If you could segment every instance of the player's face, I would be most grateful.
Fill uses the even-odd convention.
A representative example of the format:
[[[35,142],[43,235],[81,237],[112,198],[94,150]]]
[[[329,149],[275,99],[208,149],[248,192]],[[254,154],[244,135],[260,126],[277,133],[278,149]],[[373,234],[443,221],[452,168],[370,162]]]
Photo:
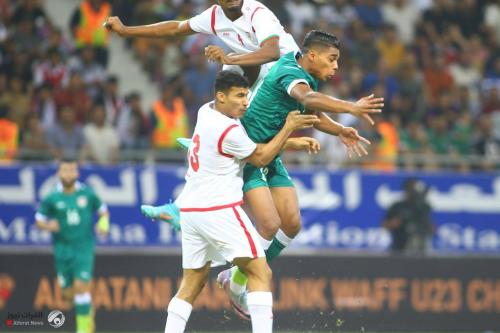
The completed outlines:
[[[79,176],[79,172],[77,163],[61,163],[58,170],[58,175],[64,187],[70,187],[75,183]]]
[[[248,97],[248,88],[237,87],[233,87],[225,94],[225,100],[224,104],[226,108],[228,116],[235,118],[241,118],[245,113],[248,107],[249,102]]]
[[[243,0],[219,0],[219,3],[223,10],[231,13],[240,13],[243,4]]]
[[[317,50],[312,54],[311,53],[311,57],[313,64],[313,71],[311,74],[320,80],[325,81],[330,79],[336,72],[338,68],[338,62],[340,54],[338,49],[334,47],[329,47],[329,48]]]

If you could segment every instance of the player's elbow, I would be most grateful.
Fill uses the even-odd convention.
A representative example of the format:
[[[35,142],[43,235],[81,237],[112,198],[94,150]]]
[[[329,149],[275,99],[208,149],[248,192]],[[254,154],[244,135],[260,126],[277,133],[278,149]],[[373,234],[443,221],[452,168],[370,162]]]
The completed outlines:
[[[299,98],[299,103],[301,103],[305,108],[306,109],[317,109],[318,105],[318,93],[313,91],[312,91]]]

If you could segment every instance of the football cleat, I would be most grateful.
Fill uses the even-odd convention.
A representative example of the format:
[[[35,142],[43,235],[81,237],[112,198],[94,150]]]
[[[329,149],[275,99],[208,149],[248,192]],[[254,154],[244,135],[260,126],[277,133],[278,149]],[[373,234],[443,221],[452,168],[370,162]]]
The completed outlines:
[[[175,231],[180,231],[180,209],[172,202],[161,206],[157,206],[141,205],[141,212],[146,216],[154,220],[159,220],[168,223],[172,226]]]
[[[237,294],[233,292],[230,288],[231,273],[231,269],[228,269],[221,272],[217,275],[217,283],[219,287],[224,289],[228,295],[230,304],[236,314],[243,320],[250,321],[251,319],[250,313],[248,309],[247,302],[247,291],[241,294]]]

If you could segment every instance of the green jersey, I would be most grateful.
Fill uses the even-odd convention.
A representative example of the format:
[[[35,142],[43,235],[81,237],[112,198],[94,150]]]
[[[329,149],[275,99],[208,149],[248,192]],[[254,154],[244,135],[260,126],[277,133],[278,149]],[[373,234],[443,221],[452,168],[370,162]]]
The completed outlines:
[[[72,193],[64,193],[61,185],[58,185],[48,196],[43,199],[37,212],[37,220],[46,220],[57,219],[61,230],[53,235],[54,244],[63,243],[67,244],[74,243],[94,243],[94,238],[93,225],[95,212],[101,209],[105,209],[101,201],[91,188],[81,183],[76,183],[76,190]]]
[[[298,83],[306,83],[316,92],[318,88],[318,81],[314,78],[297,63],[298,53],[291,52],[281,57],[273,66],[264,79],[242,120],[244,126],[248,135],[254,142],[261,143],[267,143],[279,132],[284,125],[289,112],[298,110],[304,113],[305,107],[289,95],[292,88]]]

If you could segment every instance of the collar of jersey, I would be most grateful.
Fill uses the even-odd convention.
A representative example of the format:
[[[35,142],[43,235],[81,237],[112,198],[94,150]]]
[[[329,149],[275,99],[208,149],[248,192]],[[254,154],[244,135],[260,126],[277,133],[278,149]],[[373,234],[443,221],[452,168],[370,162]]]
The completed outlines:
[[[62,192],[63,192],[63,186],[61,182],[59,181],[56,185],[56,187],[57,191]],[[75,184],[75,192],[81,189],[82,187],[82,183],[78,181],[76,181]]]

